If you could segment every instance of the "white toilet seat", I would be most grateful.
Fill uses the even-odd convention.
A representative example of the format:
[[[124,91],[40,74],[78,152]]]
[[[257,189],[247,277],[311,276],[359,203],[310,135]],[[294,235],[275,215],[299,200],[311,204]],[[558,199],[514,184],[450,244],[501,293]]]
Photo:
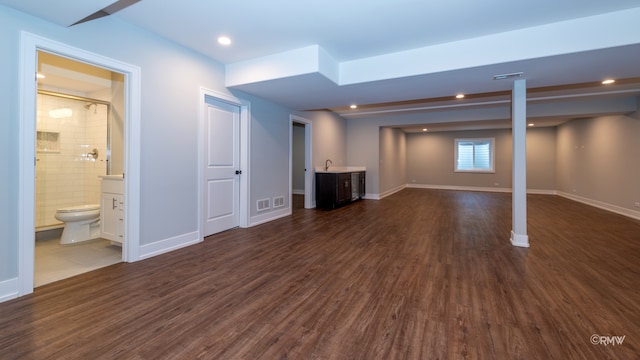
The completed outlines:
[[[57,212],[62,213],[76,212],[80,212],[98,210],[100,209],[100,204],[90,204],[86,205],[79,205],[67,207],[64,207],[57,210]]]
[[[59,208],[55,214],[55,218],[64,223],[64,227],[60,241],[61,244],[70,244],[94,239],[99,237],[100,204],[88,204]]]

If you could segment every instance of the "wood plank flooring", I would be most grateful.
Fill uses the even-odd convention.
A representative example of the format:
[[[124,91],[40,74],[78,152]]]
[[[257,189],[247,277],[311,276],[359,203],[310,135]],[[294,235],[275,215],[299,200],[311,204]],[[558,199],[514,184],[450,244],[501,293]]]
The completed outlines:
[[[236,229],[206,238],[203,243],[135,263],[122,263],[40,287],[34,294],[0,304],[0,359],[637,359],[640,352],[640,222],[554,196],[530,195],[528,208],[531,249],[510,246],[511,194],[406,189],[380,201],[361,201],[333,211],[296,209],[291,217],[247,229]],[[621,344],[591,344],[593,336],[626,336]]]

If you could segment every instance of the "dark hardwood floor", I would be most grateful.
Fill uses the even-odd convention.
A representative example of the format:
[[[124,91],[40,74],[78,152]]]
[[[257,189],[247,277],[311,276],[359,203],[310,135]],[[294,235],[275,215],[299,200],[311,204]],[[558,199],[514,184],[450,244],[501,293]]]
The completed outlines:
[[[640,222],[558,197],[529,195],[529,250],[510,246],[511,194],[406,189],[380,201],[365,200],[333,211],[300,209],[299,200],[292,216],[248,229],[236,229],[208,237],[203,243],[135,263],[122,263],[41,287],[34,294],[0,304],[0,359],[512,359],[637,359],[640,352]],[[592,344],[594,333],[607,342],[610,336],[626,336],[621,344]]]

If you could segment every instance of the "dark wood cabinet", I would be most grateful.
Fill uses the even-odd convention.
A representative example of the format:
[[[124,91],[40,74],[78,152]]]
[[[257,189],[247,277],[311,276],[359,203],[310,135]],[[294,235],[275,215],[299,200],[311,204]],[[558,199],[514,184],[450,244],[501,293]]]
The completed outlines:
[[[321,208],[335,208],[349,203],[364,197],[366,180],[364,171],[358,172],[338,172],[340,173],[326,172],[316,173],[316,207]]]

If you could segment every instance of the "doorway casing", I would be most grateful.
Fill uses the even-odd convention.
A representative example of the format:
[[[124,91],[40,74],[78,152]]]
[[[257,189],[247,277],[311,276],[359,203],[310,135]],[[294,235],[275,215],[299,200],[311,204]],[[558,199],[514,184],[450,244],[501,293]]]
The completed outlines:
[[[293,165],[292,157],[293,151],[293,129],[294,123],[303,124],[305,129],[305,139],[304,144],[305,152],[304,195],[304,208],[309,209],[315,207],[313,200],[313,175],[314,173],[312,163],[312,122],[309,120],[296,115],[290,115],[290,119],[289,150],[289,204],[292,204],[293,183],[292,185]]]
[[[35,147],[37,84],[35,75],[37,71],[37,51],[43,51],[123,74],[125,78],[125,127],[125,221],[124,232],[126,241],[123,247],[123,261],[130,262],[139,260],[140,232],[140,70],[141,68],[23,31],[21,35],[20,62],[20,102],[18,192],[18,297],[33,292],[34,284],[35,228]]]

